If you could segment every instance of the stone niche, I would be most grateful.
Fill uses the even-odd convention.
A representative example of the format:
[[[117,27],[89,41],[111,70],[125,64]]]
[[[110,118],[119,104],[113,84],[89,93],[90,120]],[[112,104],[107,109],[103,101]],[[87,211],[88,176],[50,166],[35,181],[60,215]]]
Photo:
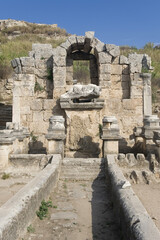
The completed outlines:
[[[118,46],[111,44],[105,44],[93,36],[95,32],[86,32],[85,36],[69,36],[65,43],[53,49],[50,44],[33,44],[32,49],[28,57],[17,58],[12,61],[12,65],[15,71],[13,94],[13,111],[12,122],[28,128],[29,132],[37,137],[37,151],[45,149],[47,145],[47,141],[46,136],[49,125],[49,118],[52,116],[63,116],[65,119],[66,134],[65,149],[65,155],[68,156],[96,157],[101,156],[101,151],[102,141],[99,136],[101,132],[102,120],[105,116],[115,116],[119,125],[121,138],[120,143],[120,152],[125,152],[131,149],[134,145],[134,139],[130,140],[132,138],[134,127],[143,127],[143,116],[151,114],[151,88],[150,83],[151,78],[150,74],[141,73],[142,69],[152,70],[150,58],[144,54],[139,55],[135,53],[131,54],[127,57],[120,55],[120,50]],[[73,61],[78,60],[89,60],[90,79],[88,83],[80,82],[76,82],[73,78]],[[99,89],[98,95],[92,94],[86,97],[82,96],[67,96],[67,94],[73,93],[79,84],[83,93],[86,84],[94,86],[94,89]]]

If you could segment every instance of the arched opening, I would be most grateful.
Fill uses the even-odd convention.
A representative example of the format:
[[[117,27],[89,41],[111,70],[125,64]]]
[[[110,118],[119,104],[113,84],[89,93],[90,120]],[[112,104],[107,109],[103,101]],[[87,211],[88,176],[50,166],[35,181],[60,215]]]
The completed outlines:
[[[72,80],[77,80],[76,82],[84,85],[92,83],[92,84],[99,85],[98,76],[98,71],[97,60],[94,54],[90,53],[86,53],[80,50],[72,52],[68,54],[67,53],[66,64],[66,83],[67,85],[71,85],[75,82]]]

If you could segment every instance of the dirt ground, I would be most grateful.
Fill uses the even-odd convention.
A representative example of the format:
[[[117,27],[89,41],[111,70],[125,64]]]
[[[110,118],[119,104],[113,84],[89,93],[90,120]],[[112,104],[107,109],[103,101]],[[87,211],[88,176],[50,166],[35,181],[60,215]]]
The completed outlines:
[[[119,228],[114,217],[112,203],[110,197],[110,193],[105,181],[104,176],[91,181],[77,180],[78,181],[68,180],[60,180],[56,189],[50,196],[54,206],[49,209],[49,213],[48,217],[43,220],[41,220],[37,217],[30,227],[30,229],[24,237],[19,240],[54,240],[76,240],[119,240],[121,239],[120,234]]]
[[[148,185],[148,184],[141,183],[137,184],[132,184],[132,187],[136,194],[139,198],[143,204],[149,214],[155,223],[156,225],[159,229],[160,231],[160,183],[157,183],[153,182]]]

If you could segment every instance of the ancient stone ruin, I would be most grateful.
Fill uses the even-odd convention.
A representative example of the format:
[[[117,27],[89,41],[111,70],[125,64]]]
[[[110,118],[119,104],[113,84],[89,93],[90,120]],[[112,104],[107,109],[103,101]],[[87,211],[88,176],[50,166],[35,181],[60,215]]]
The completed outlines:
[[[86,32],[84,36],[69,36],[66,42],[55,48],[48,44],[33,44],[32,49],[28,57],[17,58],[12,60],[12,66],[14,70],[12,120],[6,124],[6,129],[0,130],[0,169],[5,169],[11,165],[19,166],[24,164],[36,165],[40,158],[39,168],[44,172],[44,181],[53,182],[58,179],[61,159],[64,165],[72,168],[76,162],[75,173],[79,168],[83,173],[86,158],[92,160],[86,160],[89,169],[92,165],[102,169],[106,160],[107,173],[110,177],[115,199],[127,201],[128,197],[126,188],[131,187],[130,183],[126,181],[115,162],[118,161],[119,166],[131,167],[136,166],[142,167],[146,166],[151,169],[152,173],[156,172],[157,167],[155,157],[160,162],[160,120],[156,115],[152,115],[151,73],[152,69],[150,57],[145,54],[132,53],[127,57],[120,55],[120,50],[118,46],[111,44],[105,44],[93,36],[95,32]],[[158,239],[159,233],[156,227],[152,225],[152,221],[148,215],[140,216],[137,221],[138,211],[136,217],[130,225],[129,230],[126,234],[128,238],[133,233],[138,236],[156,233],[154,239]],[[74,61],[82,61],[87,61],[89,65],[90,77],[88,81],[74,79]],[[122,221],[122,229],[130,221],[133,209],[139,202],[130,188],[129,193],[133,198],[129,204],[123,203],[117,206],[127,213],[125,217],[126,222]],[[52,184],[43,186],[44,197],[50,193]],[[134,181],[137,181],[137,173],[133,170],[130,175]],[[145,220],[151,226],[151,230],[144,231],[145,227]],[[139,230],[131,228],[142,222]],[[102,164],[95,159],[104,157]],[[52,166],[52,156],[55,161],[56,167]],[[129,207],[133,202],[133,208],[130,213]],[[144,207],[140,206],[141,212],[144,212]],[[145,157],[150,156],[147,164]],[[134,237],[133,239],[150,239]],[[52,181],[47,179],[51,178],[49,174],[52,174]],[[58,160],[55,154],[59,154]],[[121,210],[117,213],[121,216]],[[35,181],[35,186],[39,179]]]

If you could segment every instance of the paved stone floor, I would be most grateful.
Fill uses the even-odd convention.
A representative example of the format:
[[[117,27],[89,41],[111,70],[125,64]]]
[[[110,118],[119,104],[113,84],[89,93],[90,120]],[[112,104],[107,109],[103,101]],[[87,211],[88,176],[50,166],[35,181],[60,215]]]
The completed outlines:
[[[110,197],[109,185],[106,181],[101,169],[99,174],[95,173],[92,179],[90,175],[88,180],[85,176],[83,180],[81,176],[75,180],[69,177],[67,179],[67,169],[62,169],[62,174],[60,180],[56,189],[52,192],[50,197],[53,203],[53,207],[49,209],[48,217],[41,221],[37,216],[31,225],[28,233],[19,240],[54,240],[93,240],[121,240],[119,228],[116,222],[113,214],[113,210],[112,203]],[[86,166],[82,168],[89,173],[90,169]],[[74,176],[75,169],[77,169],[77,165],[76,168],[73,167],[68,169],[72,169]],[[65,175],[66,178],[64,178],[64,171]]]

